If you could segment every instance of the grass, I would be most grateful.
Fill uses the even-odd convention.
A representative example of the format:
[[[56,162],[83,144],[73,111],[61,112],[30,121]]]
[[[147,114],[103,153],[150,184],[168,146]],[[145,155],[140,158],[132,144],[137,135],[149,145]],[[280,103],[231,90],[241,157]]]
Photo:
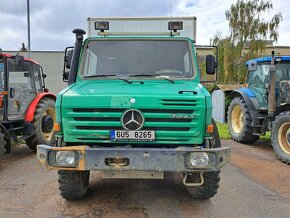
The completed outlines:
[[[222,123],[216,122],[218,130],[219,130],[219,134],[221,139],[231,139],[230,133],[229,132],[228,127],[226,123]]]
[[[217,122],[217,127],[219,131],[220,138],[223,139],[231,139],[231,136],[228,129],[228,125],[225,123],[221,123]],[[260,139],[263,140],[270,140],[271,138],[270,132],[268,131],[265,136],[260,136]]]

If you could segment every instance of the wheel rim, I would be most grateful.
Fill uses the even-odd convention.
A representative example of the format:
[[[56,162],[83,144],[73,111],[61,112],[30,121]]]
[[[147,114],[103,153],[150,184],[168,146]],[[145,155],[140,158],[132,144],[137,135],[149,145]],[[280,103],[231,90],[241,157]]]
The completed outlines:
[[[279,144],[282,149],[285,153],[290,154],[290,122],[285,122],[287,123],[282,124],[280,128],[279,127],[278,138]]]
[[[241,107],[239,105],[235,105],[231,113],[231,120],[232,128],[235,133],[240,133],[242,130],[244,125],[244,121],[243,117],[244,117]]]
[[[53,108],[46,108],[46,109],[43,114],[42,117],[42,121],[45,117],[50,116],[52,119],[54,124],[56,120],[55,109]],[[42,132],[44,138],[48,141],[50,141],[53,134],[53,127],[51,130],[46,132]],[[42,126],[42,130],[44,128],[46,128]]]

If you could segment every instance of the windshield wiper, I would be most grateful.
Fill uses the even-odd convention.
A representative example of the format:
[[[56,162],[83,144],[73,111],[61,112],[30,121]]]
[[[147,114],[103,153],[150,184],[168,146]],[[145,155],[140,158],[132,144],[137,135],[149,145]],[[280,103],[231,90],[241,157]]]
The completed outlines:
[[[124,78],[119,77],[115,77],[118,79],[126,82],[129,84],[132,84],[132,81],[130,81]]]
[[[157,77],[155,75],[149,74],[130,74],[132,75],[128,75],[128,77]]]
[[[94,75],[86,76],[85,78],[100,77],[115,77],[120,80],[124,81],[130,84],[132,83],[132,82],[126,79],[118,77],[114,74],[96,74],[98,75]]]
[[[150,77],[161,78],[168,81],[172,83],[174,83],[174,80],[171,80],[171,79],[160,76],[159,76],[152,74],[131,74],[133,75],[129,75],[129,77]]]
[[[175,81],[168,78],[167,78],[160,76],[156,76],[157,78],[161,78],[170,82],[174,84]]]
[[[97,75],[92,75],[86,76],[83,78],[87,78],[98,77],[108,77],[117,76],[114,74],[95,74]]]

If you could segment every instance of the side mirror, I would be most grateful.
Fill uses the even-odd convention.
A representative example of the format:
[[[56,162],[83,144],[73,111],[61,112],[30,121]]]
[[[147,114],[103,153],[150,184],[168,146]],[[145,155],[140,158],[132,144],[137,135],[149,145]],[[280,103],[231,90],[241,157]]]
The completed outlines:
[[[247,68],[248,66],[248,71],[256,71],[257,69],[257,62],[255,61],[250,61],[252,62],[248,63]]]
[[[206,58],[206,73],[212,75],[216,73],[217,63],[215,60],[215,56],[213,55],[207,55]]]
[[[10,98],[14,98],[15,96],[15,89],[14,88],[10,88],[9,92],[9,96]]]
[[[63,80],[64,82],[68,82],[69,74],[69,72],[71,65],[74,49],[74,47],[67,47],[65,50],[64,60],[63,73]]]
[[[63,71],[63,81],[66,82],[68,81],[69,75],[69,71],[65,71],[64,73]]]
[[[65,66],[67,69],[70,69],[71,65],[72,58],[74,50],[75,49],[71,49],[67,50],[67,51],[64,58]]]

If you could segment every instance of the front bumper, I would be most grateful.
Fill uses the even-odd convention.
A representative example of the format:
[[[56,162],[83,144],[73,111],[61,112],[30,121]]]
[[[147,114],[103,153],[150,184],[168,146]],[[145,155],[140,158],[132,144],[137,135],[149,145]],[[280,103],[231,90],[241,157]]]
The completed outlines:
[[[111,148],[107,147],[102,147],[94,148],[86,146],[53,147],[46,145],[39,145],[37,151],[37,157],[41,163],[49,169],[64,170],[90,170],[103,171],[107,170],[142,171],[158,171],[181,172],[194,172],[217,171],[229,162],[230,156],[230,148],[226,147],[216,148],[196,148],[188,147],[166,148],[140,148],[118,147]],[[76,162],[74,166],[66,167],[56,165],[55,156],[57,151],[74,151],[76,154]],[[194,167],[190,165],[189,156],[194,152],[204,152],[208,154],[209,158],[209,162],[207,166]],[[119,160],[120,158],[127,161],[127,164],[118,164],[118,162],[113,165],[108,164],[108,160]]]

